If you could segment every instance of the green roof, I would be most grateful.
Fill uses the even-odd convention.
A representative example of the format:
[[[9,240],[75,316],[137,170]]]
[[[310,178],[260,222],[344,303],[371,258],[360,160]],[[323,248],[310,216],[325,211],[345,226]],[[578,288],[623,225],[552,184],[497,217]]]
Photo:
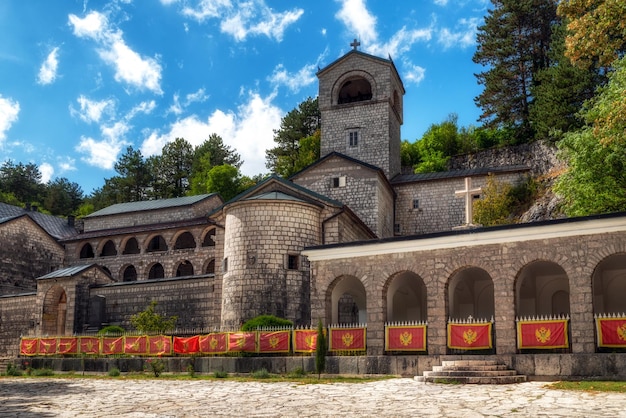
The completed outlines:
[[[207,194],[191,196],[186,196],[178,198],[163,199],[121,203],[112,205],[86,216],[87,218],[127,213],[163,209],[192,205],[216,194],[214,193],[210,194]]]

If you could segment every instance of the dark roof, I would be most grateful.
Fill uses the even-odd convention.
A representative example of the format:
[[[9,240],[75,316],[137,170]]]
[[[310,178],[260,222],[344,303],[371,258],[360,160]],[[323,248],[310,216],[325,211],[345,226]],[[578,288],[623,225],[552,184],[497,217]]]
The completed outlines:
[[[22,208],[4,203],[0,203],[0,224],[24,216],[28,216],[53,238],[58,239],[67,238],[77,234],[79,232],[73,227],[68,225],[67,219],[62,218],[34,211],[28,211]]]
[[[390,182],[394,185],[409,183],[420,182],[445,179],[449,179],[463,177],[468,177],[482,175],[487,175],[491,173],[505,173],[525,171],[529,171],[530,167],[523,165],[512,165],[514,166],[490,167],[484,167],[460,170],[426,173],[398,175],[394,177]]]
[[[71,277],[81,273],[97,265],[95,264],[89,264],[87,265],[78,265],[60,269],[47,274],[43,276],[38,277],[37,280],[44,279],[58,278]]]
[[[112,205],[86,216],[85,218],[120,214],[134,212],[145,211],[169,208],[185,206],[190,206],[216,194],[212,193],[192,196],[187,196],[176,198],[152,200],[132,202],[122,203]]]
[[[273,191],[258,195],[256,195],[243,200],[284,200],[297,201],[304,202],[304,200],[291,195],[287,194],[283,192],[276,191]]]

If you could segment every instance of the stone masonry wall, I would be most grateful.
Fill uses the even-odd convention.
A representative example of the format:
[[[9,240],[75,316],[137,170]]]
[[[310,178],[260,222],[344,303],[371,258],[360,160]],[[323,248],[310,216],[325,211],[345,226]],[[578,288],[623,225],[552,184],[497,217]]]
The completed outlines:
[[[19,346],[20,336],[34,335],[37,318],[36,311],[36,294],[29,294],[0,297],[0,357],[5,356],[17,356],[19,353]]]
[[[0,295],[23,293],[27,291],[36,289],[35,279],[52,271],[62,266],[65,254],[62,246],[58,244],[55,240],[39,228],[30,218],[22,217],[5,223],[0,226],[0,279]]]

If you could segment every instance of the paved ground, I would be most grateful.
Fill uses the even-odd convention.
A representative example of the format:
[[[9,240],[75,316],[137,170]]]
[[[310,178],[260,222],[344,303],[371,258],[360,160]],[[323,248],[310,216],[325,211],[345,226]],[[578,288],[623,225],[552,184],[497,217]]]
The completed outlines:
[[[65,379],[39,379],[1,378],[0,383],[0,417],[195,417],[218,416],[268,417],[341,417],[345,416],[368,417],[517,417],[626,417],[626,395],[611,393],[591,393],[549,390],[544,387],[546,383],[534,382],[512,385],[447,385],[418,383],[411,379],[395,379],[358,384],[319,384],[299,385],[291,383],[276,383],[192,380],[183,381],[161,380]]]

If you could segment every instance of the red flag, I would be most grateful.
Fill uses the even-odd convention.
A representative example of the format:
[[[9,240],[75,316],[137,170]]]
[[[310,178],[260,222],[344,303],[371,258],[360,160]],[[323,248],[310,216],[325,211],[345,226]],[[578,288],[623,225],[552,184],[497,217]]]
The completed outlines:
[[[622,317],[618,318],[596,318],[596,325],[598,337],[598,346],[603,347],[626,348],[626,317]]]
[[[199,347],[199,336],[194,336],[185,338],[181,337],[174,337],[174,352],[178,354],[195,354],[200,352]]]
[[[160,335],[156,336],[148,336],[147,339],[148,354],[153,355],[170,355],[172,351],[172,342],[170,336],[165,336]]]
[[[200,350],[202,353],[215,354],[222,354],[228,351],[227,337],[227,333],[221,332],[219,333],[212,333],[204,336],[200,336]]]
[[[426,351],[426,325],[418,325],[414,326],[385,326],[385,351]]]
[[[456,349],[475,350],[492,348],[492,325],[491,321],[486,323],[460,324],[448,323],[448,348]]]
[[[290,332],[286,330],[280,331],[259,331],[259,353],[267,353],[290,352],[290,346],[289,342],[290,338]]]
[[[517,321],[518,349],[539,349],[568,348],[567,319],[561,320],[551,320],[521,321]]]
[[[317,344],[317,330],[309,329],[294,329],[293,332],[294,348],[294,352],[312,352],[316,350]]]
[[[102,354],[108,354],[106,355],[115,354],[124,354],[124,337],[102,337]]]
[[[79,344],[80,352],[83,354],[100,354],[100,346],[101,339],[97,337],[80,337]]]
[[[125,354],[147,354],[148,350],[147,337],[145,336],[126,336],[124,340],[124,350]]]
[[[30,356],[38,354],[39,342],[39,338],[22,338],[20,344],[20,355]]]
[[[366,338],[366,328],[362,327],[354,328],[330,328],[329,351],[363,351],[367,348],[365,344]]]
[[[228,352],[256,352],[256,332],[228,332]]]
[[[77,337],[61,337],[58,342],[57,349],[57,353],[62,354],[77,354],[78,350]]]
[[[40,338],[39,341],[39,354],[45,355],[56,354],[57,344],[57,339],[55,338]]]

